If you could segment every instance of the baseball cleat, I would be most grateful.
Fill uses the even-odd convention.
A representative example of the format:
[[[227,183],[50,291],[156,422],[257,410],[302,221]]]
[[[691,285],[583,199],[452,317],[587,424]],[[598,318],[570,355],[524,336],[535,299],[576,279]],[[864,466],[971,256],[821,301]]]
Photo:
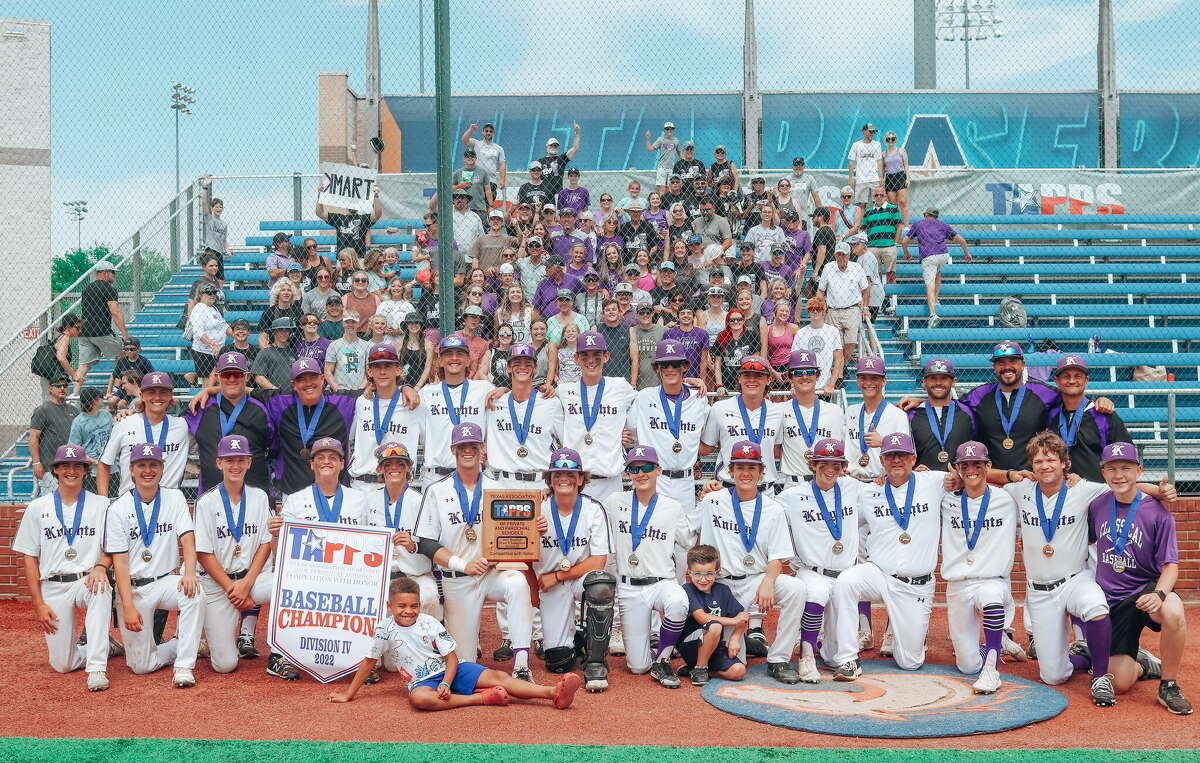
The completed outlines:
[[[981,670],[979,676],[972,686],[976,694],[990,694],[994,693],[998,690],[1002,683],[999,671],[996,668],[985,665]]]
[[[608,683],[607,679],[608,669],[606,663],[584,663],[583,670],[586,690],[593,693],[605,691],[608,687]]]
[[[695,686],[702,686],[708,683],[710,679],[710,672],[707,666],[702,667],[698,666],[693,668],[689,671],[691,683]]]
[[[772,663],[768,661],[767,668],[767,673],[770,677],[779,682],[790,685],[796,684],[800,682],[800,675],[790,662]]]
[[[522,666],[513,669],[512,674],[513,677],[533,684],[533,678],[531,670],[528,666]]]
[[[239,652],[239,656],[244,659],[258,658],[260,654],[255,645],[255,640],[253,635],[239,635],[237,642],[237,647]]]
[[[175,668],[173,672],[173,684],[175,688],[189,688],[195,686],[195,679],[192,670],[184,668]]]
[[[372,670],[364,681],[365,684],[370,685],[378,684],[381,679],[378,668]]]
[[[209,658],[211,657],[208,643],[206,638],[201,638],[198,644],[196,658]]]
[[[838,667],[833,676],[833,680],[846,682],[853,681],[862,675],[862,671],[860,666],[858,660],[851,660]]]
[[[880,657],[894,657],[894,636],[890,629],[884,635],[879,650]]]
[[[798,665],[799,680],[802,682],[815,684],[821,682],[821,676],[816,666],[815,658],[811,656],[800,658]]]
[[[747,657],[767,657],[769,650],[769,644],[762,627],[750,628],[744,638],[745,638]]]
[[[1023,662],[1029,659],[1026,651],[1011,637],[1015,633],[1011,630],[1005,630],[1002,636],[1002,656],[1008,658],[1013,661]]]
[[[293,681],[298,680],[300,676],[299,669],[294,666],[290,663],[281,655],[276,653],[271,653],[268,659],[266,671],[270,675],[275,676],[284,680]]]
[[[606,691],[608,687],[608,682],[606,677],[600,678],[590,678],[586,681],[585,688],[588,693],[598,693]]]
[[[1073,655],[1080,655],[1086,658],[1090,662],[1090,650],[1086,641],[1082,640],[1076,640],[1078,641],[1071,642],[1068,647],[1068,654]],[[1090,671],[1090,663],[1089,665],[1089,673]]]
[[[651,667],[649,673],[650,677],[665,688],[674,689],[680,688],[681,683],[678,677],[674,673],[669,663],[660,660],[654,662]]]
[[[1165,707],[1172,713],[1178,715],[1190,715],[1193,711],[1191,704],[1184,696],[1178,684],[1174,680],[1161,682],[1158,694],[1158,702]]]
[[[88,691],[93,692],[103,691],[109,689],[109,682],[105,671],[93,671],[87,673],[87,687]]]
[[[109,657],[119,657],[125,655],[125,650],[123,644],[110,635],[109,640],[109,649],[108,651]]]
[[[873,646],[873,633],[869,630],[860,630],[858,637],[858,649],[860,652],[868,650]]]
[[[609,642],[609,654],[616,656],[621,656],[626,654],[622,631],[620,627],[614,625],[611,630]]]
[[[1092,699],[1095,705],[1099,707],[1107,707],[1116,705],[1116,698],[1112,674],[1106,674],[1092,679],[1090,686],[1090,691]]]
[[[534,638],[532,641],[532,649],[535,655],[539,658],[544,658],[544,642],[542,638]]]
[[[555,708],[561,710],[569,708],[573,701],[574,697],[577,692],[583,685],[583,679],[576,673],[567,673],[559,680],[554,689],[553,704]]]
[[[480,692],[484,705],[505,706],[509,704],[509,696],[506,689],[502,686],[495,686],[484,689]]]
[[[1162,663],[1159,659],[1146,649],[1140,647],[1135,658],[1136,662],[1142,667],[1143,671],[1137,680],[1155,680],[1161,678],[1162,668]]]
[[[511,639],[502,639],[500,646],[495,649],[492,655],[494,661],[501,662],[506,662],[512,660],[514,656]]]

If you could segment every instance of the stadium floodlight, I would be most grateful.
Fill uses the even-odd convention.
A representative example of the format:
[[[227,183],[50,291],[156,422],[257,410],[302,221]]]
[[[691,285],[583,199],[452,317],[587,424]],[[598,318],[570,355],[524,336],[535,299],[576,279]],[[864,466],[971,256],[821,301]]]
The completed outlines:
[[[963,43],[964,71],[964,89],[970,89],[970,42],[1003,37],[1005,33],[999,28],[1004,19],[996,13],[997,3],[993,0],[974,0],[970,2],[966,0],[938,0],[939,23],[935,36],[944,41],[951,42],[956,40]]]
[[[195,101],[195,88],[179,82],[173,82],[170,108],[175,112],[175,190],[178,195],[180,188],[180,161],[179,120],[180,114],[193,114],[190,107]]]
[[[63,201],[63,205],[68,208],[70,214],[77,223],[77,250],[82,250],[81,243],[81,225],[83,220],[88,212],[86,200]]]

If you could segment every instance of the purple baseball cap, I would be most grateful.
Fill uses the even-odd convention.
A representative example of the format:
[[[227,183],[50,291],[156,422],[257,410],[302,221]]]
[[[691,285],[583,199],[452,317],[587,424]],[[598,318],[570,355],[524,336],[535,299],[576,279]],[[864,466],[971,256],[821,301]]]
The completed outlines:
[[[922,372],[922,376],[936,375],[940,374],[952,376],[956,375],[955,367],[950,360],[943,358],[932,358],[925,363]]]
[[[142,377],[140,388],[143,390],[158,388],[173,389],[173,381],[171,375],[165,372],[151,372]]]
[[[734,443],[731,449],[729,463],[743,463],[762,464],[762,454],[760,446],[752,441],[748,440],[742,440]]]
[[[251,454],[249,443],[247,438],[240,435],[231,434],[221,438],[218,444],[217,453],[217,457],[245,456],[249,457]]]
[[[1061,357],[1056,361],[1055,375],[1072,368],[1080,370],[1087,374],[1089,373],[1086,359],[1078,355],[1072,355],[1068,354]]]
[[[976,441],[967,441],[958,446],[955,452],[954,463],[957,464],[963,463],[989,461],[990,459],[987,448],[983,443]]]
[[[549,472],[583,472],[582,461],[578,452],[572,449],[566,448],[562,448],[554,450],[550,457]]]
[[[484,444],[484,439],[482,430],[477,424],[470,422],[464,422],[453,427],[451,442],[451,447],[466,444]]]
[[[411,464],[413,460],[408,450],[403,444],[395,442],[384,442],[375,449],[374,454],[378,462],[381,464],[387,460],[396,459],[406,460]]]
[[[536,362],[536,350],[531,344],[525,343],[518,343],[511,346],[508,353],[508,361],[511,362],[518,358],[524,358]]]
[[[818,369],[816,353],[807,349],[798,349],[790,353],[789,358],[789,369]]]
[[[216,372],[221,373],[231,370],[236,370],[245,374],[249,372],[249,366],[245,355],[239,352],[233,351],[221,354],[216,367]]]
[[[834,438],[824,438],[817,441],[814,445],[812,459],[815,462],[827,461],[832,462],[846,462],[844,442]]]
[[[465,338],[456,334],[452,334],[439,341],[438,348],[439,353],[454,350],[459,350],[469,353],[469,349]]]
[[[682,344],[679,340],[673,339],[664,339],[657,343],[654,363],[662,363],[687,360]]]
[[[131,446],[130,453],[130,464],[145,460],[151,460],[161,462],[163,461],[163,456],[161,448],[156,443],[141,443]]]
[[[739,366],[739,373],[754,373],[766,375],[770,374],[770,365],[768,361],[761,356],[755,355],[750,355],[743,357]]]
[[[1141,464],[1139,453],[1133,444],[1126,442],[1113,442],[1105,446],[1102,452],[1100,461],[1102,465],[1112,462],[1128,461]]]
[[[651,463],[657,465],[660,463],[655,449],[649,446],[638,445],[629,449],[626,453],[626,465],[639,462]]]
[[[65,463],[76,463],[88,466],[89,464],[84,446],[69,444],[60,445],[56,450],[51,465],[54,466]]]
[[[398,355],[396,349],[393,345],[385,343],[379,343],[371,346],[367,356],[367,365],[398,363]]]
[[[1023,358],[1023,353],[1019,344],[1012,341],[1004,341],[994,345],[991,359],[993,362],[998,359],[1006,357],[1019,357]]]
[[[863,356],[858,359],[856,366],[856,375],[872,375],[886,377],[886,365],[883,359],[877,356]]]
[[[309,358],[301,358],[293,362],[291,369],[291,377],[293,381],[305,374],[316,374],[320,375],[322,372],[320,365],[316,360]]]
[[[310,458],[315,457],[316,454],[323,451],[331,451],[336,453],[343,458],[345,453],[342,443],[334,437],[322,437],[314,441],[310,446]]]
[[[577,352],[596,351],[606,352],[607,348],[606,341],[602,333],[592,331],[588,331],[580,334],[576,342]]]
[[[880,451],[881,455],[892,453],[898,453],[911,455],[916,453],[914,443],[912,437],[908,434],[900,432],[883,435]]]

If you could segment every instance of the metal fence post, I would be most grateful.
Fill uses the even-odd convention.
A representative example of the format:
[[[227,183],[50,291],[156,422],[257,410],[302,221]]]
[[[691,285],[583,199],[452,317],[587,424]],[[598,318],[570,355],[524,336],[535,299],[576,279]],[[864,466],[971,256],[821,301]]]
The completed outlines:
[[[293,215],[292,219],[297,221],[302,219],[302,193],[301,174],[298,172],[293,172]],[[302,235],[302,230],[297,229],[292,232],[297,236]]]
[[[169,207],[169,213],[171,217],[169,231],[170,245],[170,265],[172,272],[178,271],[180,262],[180,249],[178,211],[179,197],[177,196],[171,200]]]
[[[1167,429],[1167,470],[1168,480],[1173,484],[1175,480],[1176,466],[1176,393],[1173,389],[1167,392],[1167,406],[1168,410]]]
[[[143,303],[142,286],[142,273],[141,250],[140,230],[133,233],[132,270],[132,312],[137,313],[141,308]]]
[[[195,233],[196,214],[195,205],[195,183],[189,185],[186,192],[187,200],[187,250],[186,261],[191,262],[197,250],[196,244]]]

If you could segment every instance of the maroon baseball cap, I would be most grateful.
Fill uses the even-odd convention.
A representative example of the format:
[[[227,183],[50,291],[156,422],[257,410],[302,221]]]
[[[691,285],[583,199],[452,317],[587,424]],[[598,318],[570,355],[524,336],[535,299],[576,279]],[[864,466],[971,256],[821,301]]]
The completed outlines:
[[[71,444],[64,444],[57,447],[51,466],[54,466],[65,463],[77,463],[85,465],[89,465],[86,451],[83,446]]]
[[[641,462],[656,464],[660,464],[655,448],[648,446],[638,445],[629,449],[626,453],[626,465]]]
[[[856,366],[856,375],[872,375],[886,377],[886,365],[883,359],[877,356],[868,356],[859,357]]]
[[[511,346],[508,353],[508,361],[511,362],[516,359],[523,358],[536,362],[536,358],[537,352],[531,344],[525,343],[518,343]]]
[[[1019,344],[1012,341],[1004,341],[994,345],[991,359],[993,362],[1004,357],[1014,357],[1023,358],[1023,353]]]
[[[310,458],[315,456],[318,452],[325,451],[332,451],[344,458],[345,452],[342,443],[334,437],[322,437],[314,441],[310,447]]]
[[[173,389],[173,381],[170,373],[154,371],[146,374],[142,379],[140,387],[143,390],[158,388]]]
[[[791,352],[789,356],[789,369],[818,369],[816,357],[816,353],[807,349],[799,349]]]
[[[1068,354],[1061,357],[1056,361],[1055,375],[1072,368],[1080,370],[1087,374],[1089,373],[1086,359],[1081,356]]]
[[[163,461],[163,454],[161,449],[157,444],[151,443],[140,443],[132,446],[130,453],[130,464],[145,460],[151,460],[161,462]]]
[[[657,343],[654,363],[663,363],[687,360],[682,344],[679,340],[673,339],[664,339]]]
[[[815,463],[824,461],[833,462],[846,462],[844,442],[834,438],[824,438],[817,441],[814,445],[812,459]]]
[[[218,373],[234,370],[244,373],[249,373],[249,367],[248,362],[244,354],[234,351],[221,354],[216,367]]]
[[[1126,442],[1113,442],[1104,447],[1101,456],[1101,465],[1112,462],[1127,461],[1136,463],[1140,463],[1140,457],[1136,448],[1133,444]]]
[[[922,372],[922,376],[937,375],[939,374],[951,376],[955,376],[956,372],[953,364],[950,360],[943,358],[932,358],[925,363]]]
[[[396,349],[393,345],[385,343],[379,343],[371,346],[368,353],[367,360],[367,366],[392,363],[398,363],[398,355]]]
[[[958,446],[955,452],[954,463],[958,464],[962,463],[990,461],[990,459],[987,448],[983,443],[976,441],[967,441]]]
[[[578,452],[569,448],[561,448],[554,451],[551,455],[548,472],[583,472],[582,461]]]
[[[744,440],[733,444],[729,461],[730,464],[737,463],[749,463],[762,465],[762,452],[760,446],[752,441],[748,440]]]
[[[912,438],[909,434],[901,432],[883,435],[880,451],[880,455],[895,453],[911,455],[916,453],[915,446]]]

